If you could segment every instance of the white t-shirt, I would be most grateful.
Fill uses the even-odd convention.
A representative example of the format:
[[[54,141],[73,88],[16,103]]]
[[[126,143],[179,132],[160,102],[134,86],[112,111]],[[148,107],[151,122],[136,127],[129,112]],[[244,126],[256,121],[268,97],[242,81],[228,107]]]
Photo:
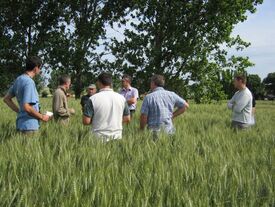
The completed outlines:
[[[111,88],[100,89],[100,92],[90,97],[89,102],[85,105],[84,110],[84,115],[92,118],[92,133],[98,137],[104,138],[108,141],[110,139],[120,139],[122,136],[122,128],[123,116],[126,116],[130,114],[129,108],[125,98],[121,95],[115,92]]]

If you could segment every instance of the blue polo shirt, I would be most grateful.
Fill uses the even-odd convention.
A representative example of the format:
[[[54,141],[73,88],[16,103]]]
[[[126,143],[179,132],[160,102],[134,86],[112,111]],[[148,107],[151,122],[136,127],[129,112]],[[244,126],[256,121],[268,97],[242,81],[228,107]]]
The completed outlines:
[[[17,114],[16,125],[17,130],[21,131],[38,130],[39,128],[39,121],[35,118],[31,116],[24,110],[23,105],[27,103],[31,105],[35,109],[33,110],[39,111],[39,99],[35,84],[33,80],[28,75],[24,74],[23,74],[16,79],[14,83],[11,87],[8,92],[12,97],[16,97],[17,100],[19,105],[19,113]]]

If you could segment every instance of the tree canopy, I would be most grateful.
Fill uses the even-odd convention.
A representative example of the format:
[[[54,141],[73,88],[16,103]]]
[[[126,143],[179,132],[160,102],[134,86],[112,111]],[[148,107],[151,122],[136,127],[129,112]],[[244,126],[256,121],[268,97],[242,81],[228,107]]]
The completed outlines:
[[[29,55],[39,55],[45,62],[44,69],[52,73],[53,77],[50,82],[52,87],[55,87],[55,80],[58,75],[66,73],[72,76],[73,90],[78,98],[82,90],[100,71],[109,71],[118,77],[125,72],[133,77],[133,83],[141,92],[146,92],[149,88],[147,81],[152,74],[162,74],[166,77],[167,88],[173,90],[182,95],[190,94],[198,102],[208,102],[212,100],[220,100],[225,98],[228,89],[223,78],[236,71],[245,71],[247,67],[254,65],[245,57],[228,57],[227,48],[234,48],[238,50],[242,50],[249,46],[240,36],[232,37],[232,30],[236,24],[246,20],[248,12],[255,13],[257,4],[262,4],[263,0],[172,0],[139,0],[127,1],[97,0],[92,1],[84,0],[79,1],[63,0],[56,2],[47,0],[43,1],[11,1],[3,0],[0,4],[0,43],[4,46],[0,48],[0,57],[1,81],[5,90],[13,78],[20,73],[25,58]],[[114,29],[115,25],[120,28],[120,36],[116,35],[110,38],[107,34],[109,29]]]

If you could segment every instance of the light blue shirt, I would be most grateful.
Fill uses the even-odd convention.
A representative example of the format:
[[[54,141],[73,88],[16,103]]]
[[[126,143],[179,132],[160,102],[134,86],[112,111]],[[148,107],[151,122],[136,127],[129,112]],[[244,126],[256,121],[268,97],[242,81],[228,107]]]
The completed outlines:
[[[147,115],[147,119],[148,128],[154,131],[159,131],[162,129],[166,132],[170,134],[174,133],[175,130],[173,126],[172,119],[173,115],[174,107],[176,107],[180,108],[185,107],[185,100],[180,97],[175,93],[170,91],[165,90],[161,87],[157,87],[153,92],[147,95],[144,99],[141,109],[141,113]]]
[[[8,92],[12,97],[16,97],[17,100],[19,105],[19,113],[17,114],[16,125],[17,130],[24,131],[34,130],[38,130],[39,128],[39,121],[35,118],[31,116],[24,110],[23,105],[27,103],[31,105],[37,111],[39,111],[39,99],[35,84],[33,80],[28,75],[24,74],[23,74],[16,79],[14,83],[11,87]]]

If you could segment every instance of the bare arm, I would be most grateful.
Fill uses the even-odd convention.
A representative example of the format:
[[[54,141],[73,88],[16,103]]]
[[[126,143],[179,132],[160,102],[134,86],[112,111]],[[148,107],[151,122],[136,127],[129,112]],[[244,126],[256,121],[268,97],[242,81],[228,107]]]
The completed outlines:
[[[4,98],[3,100],[8,106],[10,108],[15,112],[18,113],[19,111],[19,110],[18,106],[14,103],[12,99],[13,97],[9,94],[7,94]]]
[[[143,130],[144,130],[147,124],[148,116],[144,114],[141,114],[140,119],[140,129]]]
[[[185,112],[188,107],[189,109],[189,104],[186,102],[185,102],[183,107],[179,108],[175,111],[173,113],[173,118],[172,116],[173,119]]]
[[[86,117],[88,116],[83,115],[82,121],[83,125],[91,125],[92,123],[92,118],[90,117]]]
[[[127,100],[128,105],[136,104],[137,102],[137,98],[135,97],[133,97]]]
[[[24,110],[31,116],[37,119],[45,122],[49,121],[50,117],[48,115],[44,115],[40,113],[35,110],[34,109],[30,104],[27,103],[23,105]]]
[[[123,116],[123,123],[129,123],[131,119],[130,116],[131,115],[126,115],[128,116]]]

